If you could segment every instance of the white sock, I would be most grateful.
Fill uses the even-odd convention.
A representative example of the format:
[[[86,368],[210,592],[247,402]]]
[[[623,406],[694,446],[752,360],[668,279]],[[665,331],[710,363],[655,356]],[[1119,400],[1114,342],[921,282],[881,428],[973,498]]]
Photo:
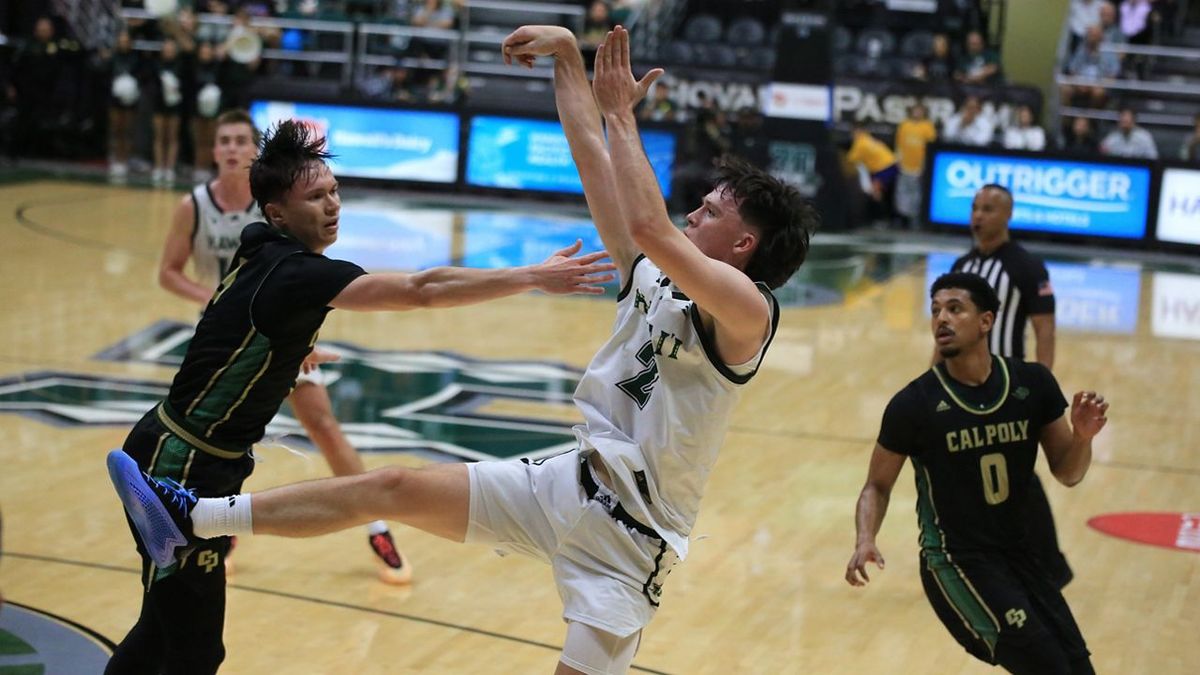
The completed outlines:
[[[367,525],[368,532],[370,536],[388,532],[389,529],[387,523],[381,520],[376,520]]]
[[[200,498],[191,511],[191,516],[193,531],[196,536],[202,538],[209,538],[226,535],[243,535],[252,533],[251,493],[247,493],[226,497]]]

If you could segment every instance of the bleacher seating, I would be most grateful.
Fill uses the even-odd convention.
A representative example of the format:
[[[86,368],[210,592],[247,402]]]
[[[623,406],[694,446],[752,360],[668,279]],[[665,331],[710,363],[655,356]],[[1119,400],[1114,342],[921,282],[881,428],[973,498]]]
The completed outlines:
[[[1177,35],[1164,36],[1165,26],[1156,25],[1150,45],[1104,44],[1099,49],[1124,54],[1120,77],[1102,83],[1108,94],[1107,104],[1102,107],[1078,104],[1074,101],[1059,100],[1058,112],[1060,124],[1065,125],[1074,117],[1086,117],[1098,123],[1101,138],[1116,125],[1119,108],[1128,107],[1135,111],[1138,125],[1148,130],[1154,138],[1161,158],[1177,158],[1181,138],[1194,127],[1194,116],[1200,109],[1200,28],[1180,26]],[[1070,57],[1066,50],[1067,36],[1065,27],[1060,46],[1057,80],[1061,84],[1071,84],[1080,81],[1063,73],[1065,63]]]

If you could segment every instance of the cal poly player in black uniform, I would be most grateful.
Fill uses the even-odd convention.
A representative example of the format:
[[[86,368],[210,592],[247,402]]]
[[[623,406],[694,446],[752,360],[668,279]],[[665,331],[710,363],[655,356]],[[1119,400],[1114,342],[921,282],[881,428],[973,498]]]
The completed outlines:
[[[1027,495],[1040,442],[1054,477],[1070,487],[1082,480],[1091,462],[1091,439],[1105,426],[1108,404],[1093,391],[1075,394],[1067,424],[1066,402],[1052,374],[1042,365],[991,355],[986,344],[1000,302],[984,279],[969,273],[949,273],[936,280],[932,288],[932,328],[942,361],[896,394],[887,407],[856,512],[857,545],[846,571],[847,582],[860,587],[868,580],[865,565],[872,560],[882,569],[884,560],[875,543],[893,487],[906,458],[912,461],[916,481],[922,584],[936,614],[958,642],[975,657],[1013,672],[1043,675],[1093,672],[1084,640],[1059,589],[1041,571],[1026,534]]]
[[[989,349],[994,354],[1021,360],[1025,359],[1025,333],[1027,320],[1032,324],[1036,347],[1036,361],[1052,371],[1056,348],[1055,298],[1047,269],[1042,261],[1010,238],[1009,225],[1013,209],[1013,198],[1008,189],[996,184],[988,184],[978,190],[972,203],[971,226],[975,247],[955,261],[951,270],[974,273],[983,277],[997,294],[1000,303],[989,339]],[[1073,573],[1058,543],[1055,524],[1047,496],[1039,478],[1035,472],[1029,489],[1028,522],[1030,540],[1041,561],[1041,566],[1052,582],[1062,588],[1072,579]]]
[[[603,292],[595,285],[612,279],[612,265],[600,262],[604,252],[574,258],[579,242],[537,266],[496,270],[437,268],[414,274],[367,274],[355,264],[326,258],[321,253],[337,239],[340,200],[337,182],[325,163],[324,142],[299,123],[284,122],[263,140],[261,153],[250,169],[251,192],[269,222],[247,225],[230,271],[208,303],[166,399],[137,423],[123,448],[150,475],[174,480],[204,496],[235,495],[254,466],[250,450],[295,384],[299,369],[310,353],[326,314],[333,308],[357,310],[397,310],[470,304],[535,289],[554,293]],[[224,560],[230,542],[226,536],[205,540],[179,562],[159,567],[153,562],[173,559],[145,546],[134,533],[143,561],[143,603],[140,618],[112,655],[106,673],[214,673],[223,660]]]

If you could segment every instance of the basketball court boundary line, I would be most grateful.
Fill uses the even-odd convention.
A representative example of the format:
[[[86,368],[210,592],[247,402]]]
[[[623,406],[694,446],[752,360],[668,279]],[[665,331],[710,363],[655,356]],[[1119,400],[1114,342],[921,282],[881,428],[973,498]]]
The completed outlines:
[[[227,584],[228,589],[244,591],[316,604],[405,620],[498,639],[514,643],[541,648],[556,652],[561,652],[561,645],[554,645],[459,624],[398,612],[355,605],[350,603],[305,596],[293,593],[236,584]],[[32,561],[43,562],[135,575],[141,575],[139,570],[113,565],[72,560],[50,556],[10,551],[5,551],[4,556]],[[631,670],[658,675],[672,675],[669,672],[632,664]],[[20,604],[14,601],[14,605]]]

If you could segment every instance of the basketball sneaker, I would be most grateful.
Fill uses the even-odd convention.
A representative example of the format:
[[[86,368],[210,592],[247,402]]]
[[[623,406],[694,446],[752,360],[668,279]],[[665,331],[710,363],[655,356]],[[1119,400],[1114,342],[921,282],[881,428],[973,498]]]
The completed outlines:
[[[381,563],[379,577],[386,583],[397,585],[402,585],[410,583],[412,578],[412,568],[405,556],[396,547],[390,531],[380,533],[369,536],[369,544]]]
[[[120,449],[108,453],[107,464],[110,478],[149,555],[159,568],[171,567],[195,539],[188,514],[198,501],[194,492],[169,479],[156,479],[141,471],[134,459]]]

